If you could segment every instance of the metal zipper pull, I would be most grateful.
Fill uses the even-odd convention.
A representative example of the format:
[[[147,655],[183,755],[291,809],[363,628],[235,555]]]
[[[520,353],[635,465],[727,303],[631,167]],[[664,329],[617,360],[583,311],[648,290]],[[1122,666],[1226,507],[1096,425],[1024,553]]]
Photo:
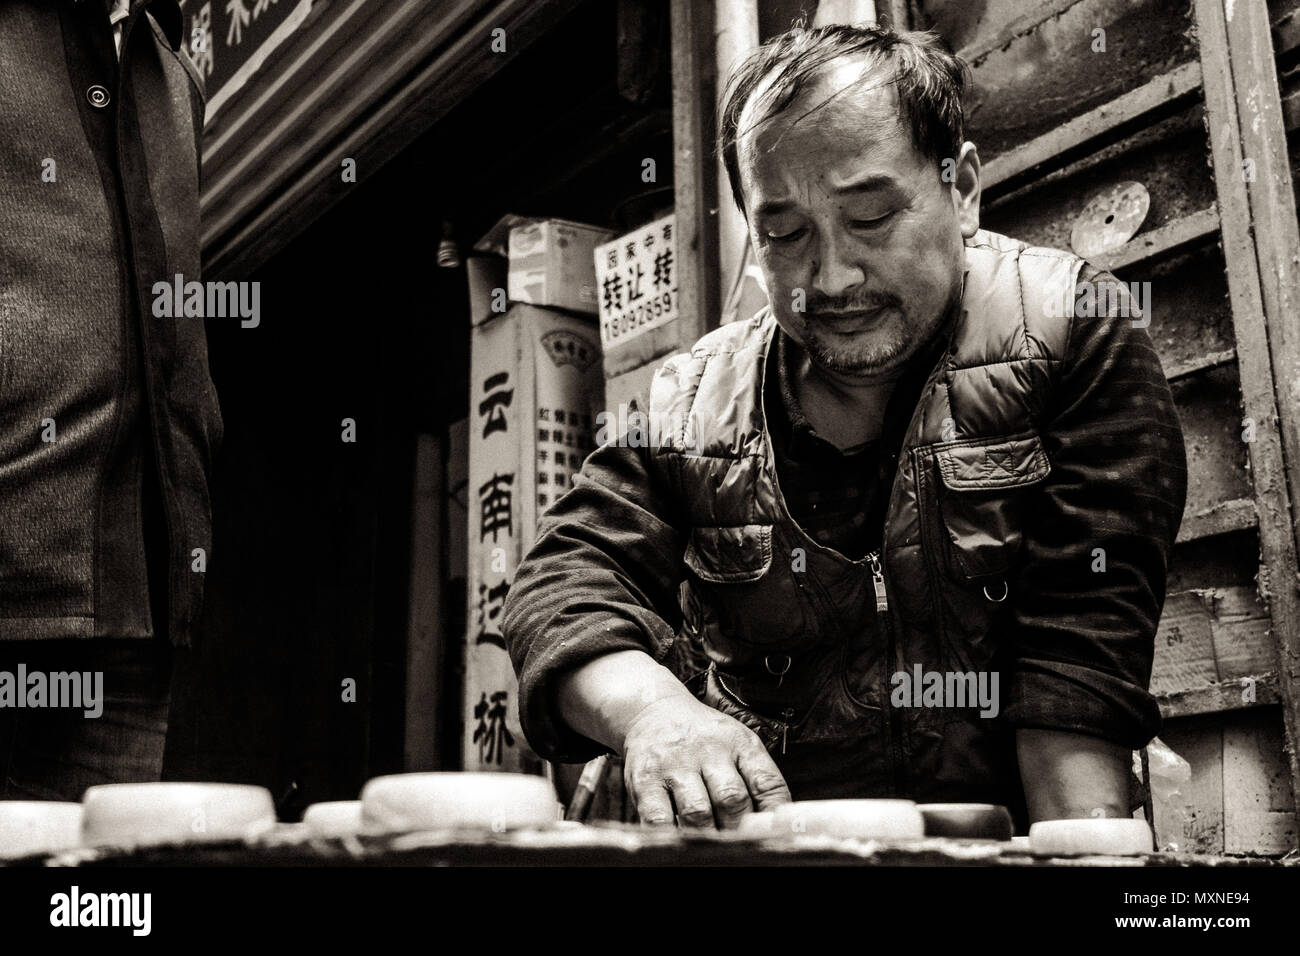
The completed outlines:
[[[888,610],[888,603],[884,577],[878,552],[873,552],[868,556],[871,568],[876,601],[876,611],[881,612]]]
[[[781,740],[781,753],[786,754],[787,734],[790,720],[794,713],[793,708],[786,708],[782,713],[783,720],[781,726],[782,731]]]

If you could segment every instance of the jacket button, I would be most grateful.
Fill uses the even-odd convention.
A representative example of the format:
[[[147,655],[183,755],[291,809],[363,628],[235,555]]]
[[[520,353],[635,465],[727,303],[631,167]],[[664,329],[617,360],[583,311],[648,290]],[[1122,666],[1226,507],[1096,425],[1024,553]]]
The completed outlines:
[[[96,84],[89,87],[86,92],[86,96],[89,103],[94,107],[100,109],[104,108],[110,103],[110,95],[108,89],[102,85]]]

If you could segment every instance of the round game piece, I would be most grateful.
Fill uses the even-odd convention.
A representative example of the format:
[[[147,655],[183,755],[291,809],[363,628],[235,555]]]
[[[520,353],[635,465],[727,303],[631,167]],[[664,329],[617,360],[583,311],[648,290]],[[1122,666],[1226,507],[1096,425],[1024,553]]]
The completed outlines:
[[[108,845],[131,846],[232,841],[250,838],[275,827],[276,815],[270,791],[258,786],[230,784],[168,782],[100,785],[89,788],[83,798],[82,839],[87,846]]]
[[[305,812],[302,822],[313,837],[334,838],[357,835],[361,828],[361,800],[324,802],[310,805]]]
[[[1076,219],[1071,236],[1071,246],[1078,255],[1086,258],[1114,251],[1130,240],[1139,230],[1149,211],[1150,197],[1145,187],[1139,182],[1125,182],[1113,186],[1096,195],[1085,207]]]
[[[803,800],[781,805],[771,811],[771,831],[773,835],[788,833],[822,835],[846,838],[897,840],[919,839],[925,835],[924,820],[915,803],[907,800],[877,799]]]
[[[971,803],[943,803],[939,804],[922,804],[917,807],[924,819],[926,836],[965,839],[988,839],[1002,841],[1010,840],[1015,829],[1008,809],[999,805]]]
[[[774,832],[774,818],[772,813],[767,810],[762,812],[751,812],[741,817],[738,827],[738,832],[748,836],[768,836]]]
[[[541,776],[518,773],[441,772],[391,775],[371,779],[361,793],[362,832],[372,834],[459,828],[489,829],[495,832],[550,826],[560,819],[559,804],[553,785]]]
[[[0,859],[55,853],[80,846],[80,832],[82,817],[82,806],[76,803],[45,801],[0,801]]]
[[[1043,856],[1107,855],[1112,856],[1130,856],[1153,852],[1152,832],[1146,821],[1132,818],[1089,818],[1037,822],[1030,826],[1029,843],[1032,854]]]

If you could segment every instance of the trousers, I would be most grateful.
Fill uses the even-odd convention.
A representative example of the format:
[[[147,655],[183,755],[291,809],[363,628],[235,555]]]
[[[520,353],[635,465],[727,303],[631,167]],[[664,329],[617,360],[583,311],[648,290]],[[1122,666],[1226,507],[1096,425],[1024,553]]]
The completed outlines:
[[[86,788],[100,784],[157,781],[161,775],[169,712],[173,650],[166,641],[154,638],[75,638],[67,639],[0,641],[0,799],[80,801]]]

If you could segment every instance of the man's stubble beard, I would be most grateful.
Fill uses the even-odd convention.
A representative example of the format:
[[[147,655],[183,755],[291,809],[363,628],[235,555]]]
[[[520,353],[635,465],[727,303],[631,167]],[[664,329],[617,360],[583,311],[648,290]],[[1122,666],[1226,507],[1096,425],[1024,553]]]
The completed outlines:
[[[884,327],[874,332],[867,342],[844,344],[828,342],[816,329],[814,320],[804,323],[804,347],[811,361],[820,368],[841,374],[858,375],[879,370],[890,365],[906,350],[909,343],[904,331],[907,320],[903,313],[888,317]]]
[[[868,342],[849,345],[832,344],[819,336],[815,319],[806,319],[803,328],[803,347],[812,362],[820,368],[843,375],[861,375],[898,367],[922,351],[933,338],[945,329],[949,330],[964,298],[965,273],[954,287],[946,305],[925,329],[912,336],[907,334],[917,326],[899,304],[892,306],[896,311],[886,319],[885,323]],[[902,364],[896,361],[907,352]]]

